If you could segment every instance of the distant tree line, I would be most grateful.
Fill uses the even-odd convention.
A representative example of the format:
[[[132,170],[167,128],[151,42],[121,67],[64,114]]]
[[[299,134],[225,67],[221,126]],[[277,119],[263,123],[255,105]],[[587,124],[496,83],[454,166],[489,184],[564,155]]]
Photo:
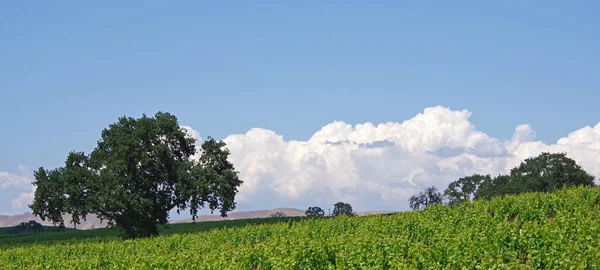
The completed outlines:
[[[518,166],[512,169],[509,174],[492,177],[488,175],[475,174],[463,177],[450,183],[443,193],[437,190],[435,186],[428,187],[423,191],[410,197],[409,202],[410,208],[414,210],[423,209],[430,205],[443,203],[450,206],[455,206],[461,203],[482,199],[490,199],[494,197],[527,192],[551,192],[565,187],[582,186],[595,186],[594,177],[585,171],[572,159],[566,157],[566,153],[552,153],[544,152],[538,156],[526,159]]]
[[[491,199],[495,197],[528,192],[552,192],[567,187],[584,186],[595,187],[594,176],[586,172],[572,159],[567,157],[565,153],[552,153],[544,152],[537,156],[526,159],[517,166],[510,170],[509,174],[492,177],[491,175],[474,174],[462,177],[450,183],[443,192],[434,186],[427,187],[422,191],[409,197],[409,207],[413,210],[419,210],[435,204],[444,204],[452,207],[464,202],[469,202],[481,199]],[[356,215],[349,203],[339,202],[334,205],[332,216],[346,215],[351,216]],[[320,217],[325,216],[324,210],[317,206],[311,206],[305,212],[306,216],[313,217]]]
[[[334,204],[334,206],[333,211],[331,215],[334,216],[339,216],[343,215],[348,216],[356,216],[357,214],[358,213],[354,212],[352,206],[348,203],[342,202],[338,202]],[[317,206],[311,206],[305,211],[305,215],[309,217],[324,217],[325,215],[325,211],[321,208]]]
[[[15,226],[10,230],[9,229],[9,233],[15,234],[24,233],[36,233],[44,231],[44,229],[43,225],[39,223],[34,220],[30,220],[26,222],[21,222],[21,223]]]

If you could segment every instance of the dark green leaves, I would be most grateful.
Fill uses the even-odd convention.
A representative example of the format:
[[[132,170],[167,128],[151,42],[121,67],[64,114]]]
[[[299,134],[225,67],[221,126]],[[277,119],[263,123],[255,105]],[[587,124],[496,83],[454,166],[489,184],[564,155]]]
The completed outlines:
[[[333,216],[345,215],[348,216],[353,216],[355,215],[353,211],[352,206],[348,203],[341,202],[337,202],[334,206],[333,213],[332,211]]]
[[[414,210],[426,208],[427,206],[432,205],[443,202],[443,195],[439,192],[435,186],[432,186],[427,188],[423,191],[410,197],[409,200],[409,204],[410,208]]]
[[[462,202],[466,201],[470,201],[475,195],[479,187],[483,182],[491,180],[491,177],[488,175],[483,175],[475,174],[471,176],[466,176],[459,179],[449,184],[448,188],[445,190],[444,194],[447,198],[450,205],[456,205]]]
[[[156,225],[167,223],[169,211],[176,207],[178,211],[190,207],[191,214],[195,217],[199,209],[207,203],[211,211],[220,209],[222,217],[235,208],[234,198],[238,187],[242,183],[232,165],[227,159],[229,153],[225,148],[225,143],[209,138],[202,146],[202,155],[199,161],[190,159],[196,152],[195,141],[179,125],[175,116],[168,113],[158,112],[153,118],[144,115],[140,118],[122,117],[103,131],[95,149],[87,156],[82,152],[73,152],[68,155],[65,167],[49,171],[41,169],[36,173],[36,183],[38,187],[32,208],[35,214],[62,223],[62,213],[72,213],[72,223],[78,224],[80,219],[92,213],[123,229],[126,237],[143,237],[157,234]]]
[[[225,143],[221,141],[217,141],[210,137],[202,144],[202,155],[199,160],[199,166],[196,167],[197,181],[195,196],[192,196],[191,206],[191,213],[194,220],[197,214],[197,208],[203,206],[203,202],[207,202],[212,214],[219,207],[221,216],[225,217],[229,211],[234,210],[236,205],[234,199],[237,192],[237,188],[243,183],[238,177],[238,173],[233,166],[228,160],[229,151],[225,148]]]
[[[64,221],[62,216],[63,212],[66,212],[65,203],[64,184],[61,180],[61,176],[63,169],[46,170],[41,167],[34,174],[35,180],[32,185],[36,186],[36,190],[33,203],[29,206],[32,210],[34,214],[39,216],[44,221],[47,219],[52,221],[55,225],[58,224],[64,225]]]
[[[481,175],[475,174],[471,176],[464,177],[454,182],[450,183],[445,192],[450,204],[453,205],[466,201],[483,198],[490,199],[495,196],[501,196],[526,192],[551,192],[565,187],[576,186],[594,186],[594,177],[583,170],[574,160],[567,157],[565,153],[548,153],[544,152],[536,157],[526,159],[518,166],[512,169],[508,175],[498,175],[492,179],[489,175]]]
[[[567,186],[575,186],[579,185],[594,186],[594,177],[586,172],[573,160],[567,157],[565,153],[557,153],[553,154],[547,153],[543,153],[535,158],[528,158],[517,167],[511,170],[510,175],[514,182],[518,182],[523,185],[525,189],[532,191],[543,192],[549,192]]]
[[[306,217],[307,216],[314,217],[323,217],[324,215],[325,214],[323,209],[317,206],[311,206],[313,207],[309,207],[305,212]]]

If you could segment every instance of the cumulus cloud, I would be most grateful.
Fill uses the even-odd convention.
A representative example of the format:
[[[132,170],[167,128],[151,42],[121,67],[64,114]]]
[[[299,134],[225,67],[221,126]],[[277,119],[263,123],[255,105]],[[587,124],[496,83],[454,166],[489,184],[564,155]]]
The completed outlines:
[[[189,126],[181,126],[181,128],[183,128],[189,136],[195,139],[196,151],[196,153],[190,158],[196,159],[196,160],[200,158],[201,152],[201,147],[203,139],[202,138],[200,135],[200,133]]]
[[[13,189],[19,189],[28,188],[32,181],[32,179],[29,172],[28,172],[26,167],[21,165],[17,169],[20,173],[0,172],[0,191],[4,190]]]
[[[556,144],[547,145],[535,140],[535,133],[529,125],[518,125],[511,140],[502,141],[477,130],[469,120],[471,113],[466,110],[456,111],[440,106],[427,108],[411,119],[401,122],[376,124],[370,123],[351,125],[338,120],[325,126],[306,141],[286,140],[274,131],[258,128],[252,129],[245,133],[227,136],[224,140],[231,151],[231,159],[244,182],[237,197],[239,209],[253,209],[283,207],[294,207],[305,208],[312,205],[330,206],[339,201],[349,202],[358,210],[404,210],[408,208],[407,197],[433,184],[443,190],[449,183],[460,177],[474,173],[493,174],[506,173],[524,159],[539,154],[543,151],[564,152],[597,177],[600,173],[600,125],[580,129],[559,140]]]
[[[21,165],[17,167],[18,173],[0,172],[0,192],[10,194],[18,194],[16,198],[12,198],[10,199],[13,210],[21,210],[25,208],[33,201],[34,187],[31,183],[34,179],[32,174],[26,166]],[[8,209],[3,209],[1,210],[5,211]],[[28,193],[27,190],[31,190]]]
[[[27,206],[33,203],[36,186],[31,185],[31,188],[29,192],[23,192],[19,193],[19,195],[11,201],[11,205],[13,209],[24,209],[29,207]]]
[[[315,205],[330,209],[338,201],[349,202],[357,211],[378,210],[408,210],[408,197],[426,187],[433,185],[443,190],[451,182],[463,176],[475,173],[498,175],[507,172],[526,158],[538,155],[542,152],[565,152],[586,170],[598,178],[600,174],[600,123],[593,127],[585,127],[571,133],[551,145],[535,140],[535,133],[530,125],[517,125],[511,140],[502,140],[490,136],[478,130],[469,120],[471,113],[466,110],[454,110],[440,106],[428,108],[407,121],[376,124],[370,123],[351,125],[341,121],[335,121],[323,127],[306,141],[286,140],[274,131],[260,128],[253,128],[242,134],[232,134],[223,139],[231,153],[230,158],[244,182],[236,198],[239,210],[271,209],[281,207],[295,207],[303,209]],[[13,197],[12,207],[23,207],[32,200],[31,178],[26,174],[0,173],[0,190],[18,188],[23,192]],[[201,146],[202,140],[199,132],[188,126],[183,127]]]
[[[189,136],[195,139],[197,144],[202,142],[202,137],[201,137],[199,132],[193,129],[192,127],[188,126],[181,126],[181,128],[183,128]]]
[[[512,158],[507,165],[514,166],[518,164],[521,160],[538,155],[543,152],[560,152],[567,153],[567,156],[573,159],[585,170],[594,175],[598,178],[600,174],[600,122],[593,127],[588,126],[575,131],[571,133],[566,137],[560,138],[556,144],[547,145],[539,141],[534,141],[530,140],[525,142],[519,143],[514,149]]]

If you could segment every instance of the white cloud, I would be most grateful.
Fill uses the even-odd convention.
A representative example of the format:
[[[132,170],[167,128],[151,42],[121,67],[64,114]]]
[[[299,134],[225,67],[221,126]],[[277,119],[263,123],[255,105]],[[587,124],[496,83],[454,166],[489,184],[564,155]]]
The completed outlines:
[[[0,172],[0,191],[4,190],[13,189],[24,189],[28,188],[33,180],[30,175],[31,175],[25,166],[21,165],[17,168],[19,172],[18,174],[7,172]]]
[[[201,148],[202,142],[203,140],[199,132],[193,129],[192,127],[188,126],[181,126],[186,132],[188,135],[195,139],[196,153],[190,157],[193,159],[197,159],[196,160],[200,158]]]
[[[33,191],[34,186],[30,183],[34,180],[32,174],[26,166],[20,165],[16,168],[19,173],[0,172],[0,192],[5,193],[21,193],[15,198],[11,198],[11,205],[14,210],[22,210],[28,207],[27,205],[33,201]],[[32,192],[21,192],[29,189],[32,189]],[[6,211],[8,209],[2,209],[2,211]]]
[[[407,208],[409,196],[430,185],[445,189],[449,183],[462,176],[474,173],[495,174],[505,173],[524,159],[546,151],[564,152],[597,177],[600,173],[600,124],[593,128],[587,127],[572,133],[551,146],[535,140],[535,133],[529,125],[518,125],[511,141],[502,141],[477,130],[469,120],[471,113],[465,110],[453,111],[448,108],[439,106],[428,108],[411,119],[400,123],[386,123],[377,125],[366,123],[353,126],[337,120],[321,128],[307,141],[284,140],[282,136],[270,130],[255,128],[244,134],[230,135],[224,139],[232,153],[231,159],[244,182],[237,197],[239,208],[252,209],[289,206],[304,208],[315,204],[327,207],[338,201],[347,201],[360,210],[402,210]]]
[[[538,155],[543,152],[560,152],[567,153],[567,156],[573,159],[585,170],[597,177],[600,175],[600,122],[594,127],[588,126],[572,132],[566,137],[560,138],[556,144],[547,145],[539,141],[529,141],[518,144],[513,152],[513,156],[508,165],[517,165],[521,160]]]
[[[202,137],[201,137],[199,132],[193,129],[192,127],[188,126],[181,126],[187,133],[190,136],[196,140],[196,144],[201,144],[202,140]]]
[[[224,140],[231,153],[230,158],[244,182],[236,198],[238,210],[267,209],[282,207],[295,207],[303,209],[313,205],[329,208],[337,201],[350,202],[357,211],[374,210],[404,210],[408,208],[408,197],[428,186],[434,185],[443,191],[450,182],[462,176],[477,173],[494,175],[506,172],[526,158],[538,155],[543,151],[554,152],[565,152],[586,170],[596,176],[600,176],[600,123],[594,127],[584,127],[549,145],[535,140],[535,133],[530,125],[518,125],[511,140],[505,141],[492,137],[478,130],[469,120],[471,113],[465,110],[455,111],[439,106],[426,109],[405,122],[376,124],[368,123],[353,125],[336,121],[324,126],[306,141],[286,140],[274,131],[255,127],[244,134],[229,135]],[[33,193],[29,192],[31,178],[25,174],[0,173],[0,190],[18,188],[23,191],[13,200],[13,208],[22,207],[31,202]],[[184,126],[187,132],[201,145],[202,139],[199,132],[188,126]]]
[[[12,208],[15,209],[24,209],[29,207],[27,206],[33,203],[36,186],[31,185],[31,190],[28,192],[23,192],[19,194],[16,198],[11,201]]]

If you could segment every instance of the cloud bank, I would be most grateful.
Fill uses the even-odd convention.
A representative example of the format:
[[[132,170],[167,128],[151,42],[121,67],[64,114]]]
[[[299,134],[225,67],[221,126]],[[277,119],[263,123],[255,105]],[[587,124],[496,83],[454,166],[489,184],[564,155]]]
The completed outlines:
[[[255,127],[244,134],[229,135],[224,139],[231,154],[230,158],[244,182],[236,198],[239,210],[270,209],[280,207],[294,207],[303,209],[315,205],[328,209],[337,201],[349,202],[357,211],[378,210],[408,210],[408,197],[428,186],[433,185],[443,190],[451,182],[465,175],[476,173],[496,175],[506,173],[526,158],[545,152],[565,152],[587,171],[598,178],[600,174],[600,122],[594,127],[585,127],[575,131],[549,145],[535,139],[535,133],[529,125],[517,125],[511,140],[500,140],[477,130],[469,120],[471,113],[466,110],[457,111],[441,106],[427,108],[409,120],[375,125],[371,123],[352,125],[339,121],[324,126],[306,141],[286,140],[274,131]],[[21,188],[25,191],[12,200],[14,209],[24,208],[30,199],[31,180],[25,175],[0,173],[0,190]],[[201,143],[200,133],[189,126],[183,128]]]
[[[231,160],[240,173],[244,183],[237,197],[240,207],[253,209],[286,206],[304,208],[313,205],[330,207],[337,201],[348,202],[358,210],[408,210],[408,197],[428,186],[434,185],[444,190],[449,183],[465,175],[479,173],[496,175],[505,173],[525,159],[543,152],[565,152],[586,170],[598,177],[600,172],[600,123],[594,127],[586,127],[576,131],[561,139],[555,144],[548,145],[535,140],[535,133],[529,125],[518,125],[511,140],[502,141],[477,130],[469,120],[471,113],[465,110],[456,111],[440,106],[427,108],[411,119],[398,123],[386,123],[375,125],[371,123],[352,125],[337,121],[324,126],[306,141],[285,140],[282,136],[270,130],[258,128],[251,129],[246,133],[227,136],[224,140],[232,153]]]
[[[33,195],[35,191],[34,187],[31,183],[34,179],[32,174],[26,166],[21,165],[17,167],[18,173],[4,172],[0,172],[0,194],[3,194],[0,199],[0,205],[4,205],[5,207],[1,209],[2,212],[7,211],[6,205],[9,205],[5,200],[10,199],[10,204],[13,210],[21,210],[17,212],[29,211],[28,206],[33,200]]]

